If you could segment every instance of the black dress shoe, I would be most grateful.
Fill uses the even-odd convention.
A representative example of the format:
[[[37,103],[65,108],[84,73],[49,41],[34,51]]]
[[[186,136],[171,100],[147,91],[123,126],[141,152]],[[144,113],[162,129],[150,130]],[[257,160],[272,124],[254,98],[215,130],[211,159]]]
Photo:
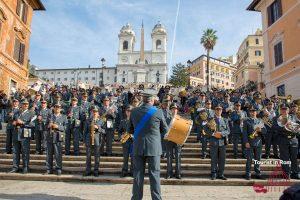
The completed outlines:
[[[99,172],[98,171],[94,171],[94,175],[95,177],[99,177]]]
[[[46,174],[52,174],[53,173],[52,170],[48,170],[47,169]]]
[[[19,171],[19,169],[13,168],[12,170],[7,173],[18,173]]]
[[[216,175],[212,175],[211,178],[211,180],[216,180]]]
[[[93,174],[90,172],[86,172],[82,175],[85,176],[91,176]]]
[[[251,175],[245,175],[245,179],[247,180],[251,180]]]
[[[164,178],[167,179],[171,179],[173,177],[169,175],[168,175]]]
[[[296,179],[299,180],[300,179],[299,174],[293,174],[289,177],[292,179]]]
[[[181,175],[176,175],[175,178],[177,179],[181,179]]]
[[[217,177],[219,178],[217,179],[226,180],[228,179],[223,175]]]
[[[127,172],[123,171],[122,170],[120,177],[122,178],[127,176]]]
[[[57,170],[57,176],[60,176],[62,172],[61,170]]]
[[[255,177],[257,179],[264,180],[264,179],[261,174],[256,174]]]
[[[23,174],[27,174],[29,171],[27,167],[23,168]]]
[[[208,155],[203,155],[202,154],[201,159],[205,159],[207,156]]]

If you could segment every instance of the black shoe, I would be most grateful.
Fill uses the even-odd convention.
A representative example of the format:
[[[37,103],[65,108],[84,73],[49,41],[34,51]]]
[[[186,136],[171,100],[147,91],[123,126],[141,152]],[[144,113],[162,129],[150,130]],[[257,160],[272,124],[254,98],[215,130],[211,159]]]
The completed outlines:
[[[176,175],[175,178],[177,179],[181,179],[181,175]]]
[[[27,167],[23,168],[23,174],[27,174],[29,171]]]
[[[202,154],[201,159],[205,159],[207,156],[208,155],[203,155]]]
[[[216,178],[223,180],[227,180],[227,178],[223,175],[219,176]]]
[[[57,176],[60,176],[62,172],[61,170],[57,170]]]
[[[120,177],[122,178],[126,177],[128,173],[124,171],[122,171]]]
[[[86,172],[82,175],[85,176],[91,176],[93,174],[90,172]]]
[[[255,177],[256,179],[265,180],[262,176],[261,174],[256,174]]]
[[[7,173],[18,173],[19,171],[19,169],[13,168],[12,170]]]
[[[174,176],[168,175],[164,178],[166,179],[170,179]]]
[[[296,179],[299,180],[300,179],[299,174],[293,174],[289,177],[292,179]]]
[[[245,175],[245,179],[247,180],[251,180],[251,175]]]
[[[237,159],[237,155],[234,155],[234,159]]]
[[[53,174],[52,170],[47,170],[45,174]]]
[[[13,154],[11,153],[13,152],[10,151],[6,152],[6,154]]]
[[[99,172],[98,171],[94,171],[94,175],[95,177],[99,177]]]
[[[211,180],[216,180],[216,175],[212,175],[211,178]]]

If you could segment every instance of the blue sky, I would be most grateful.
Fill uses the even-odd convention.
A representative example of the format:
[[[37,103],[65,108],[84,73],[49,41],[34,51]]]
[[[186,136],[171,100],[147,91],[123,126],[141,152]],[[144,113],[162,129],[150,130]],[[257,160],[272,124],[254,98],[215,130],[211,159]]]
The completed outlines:
[[[145,49],[151,49],[151,30],[159,19],[166,27],[168,34],[168,62],[169,66],[179,62],[185,63],[189,59],[194,59],[206,52],[200,44],[200,39],[204,29],[211,28],[217,30],[218,42],[212,54],[213,57],[227,56],[235,54],[240,44],[247,35],[254,33],[257,28],[261,28],[261,17],[259,13],[245,10],[252,0],[181,0],[178,19],[177,32],[174,49],[173,60],[170,60],[177,6],[177,0],[42,0],[47,10],[44,12],[35,12],[33,17],[32,28],[30,55],[31,64],[44,68],[86,67],[90,65],[94,67],[100,66],[100,58],[105,57],[107,66],[115,66],[117,63],[118,39],[118,34],[122,26],[128,22],[132,25],[137,36],[137,43],[135,49],[139,49],[140,33],[141,22],[144,21],[145,33]]]

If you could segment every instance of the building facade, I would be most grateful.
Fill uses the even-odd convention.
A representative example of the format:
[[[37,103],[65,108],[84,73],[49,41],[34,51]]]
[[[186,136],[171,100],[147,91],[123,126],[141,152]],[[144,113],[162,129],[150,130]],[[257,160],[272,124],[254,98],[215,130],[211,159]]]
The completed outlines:
[[[235,88],[239,88],[243,87],[248,84],[250,80],[251,81],[259,83],[261,82],[262,75],[263,75],[261,65],[264,61],[263,39],[262,35],[262,31],[258,29],[253,35],[248,35],[243,41],[238,50],[237,55],[237,60],[236,67],[237,69],[234,75],[235,79]]]
[[[261,12],[262,16],[263,32],[264,50],[265,54],[264,65],[264,75],[265,89],[267,97],[274,95],[283,96],[292,95],[294,99],[300,99],[300,44],[300,0],[253,0],[247,9],[248,10]]]
[[[71,86],[75,86],[80,83],[84,83],[85,85],[93,87],[94,86],[109,85],[116,84],[117,82],[117,68],[113,67],[107,67],[103,66],[105,67],[101,67],[95,68],[97,67],[77,68],[70,68],[58,69],[60,68],[54,69],[40,69],[36,70],[36,75],[41,78],[53,84],[57,84],[62,85],[60,84]]]
[[[167,62],[167,32],[164,26],[159,22],[154,27],[151,34],[152,42],[152,49],[144,51],[144,29],[143,24],[141,30],[141,39],[140,50],[136,51],[135,46],[136,38],[132,27],[129,23],[121,28],[119,35],[118,65],[116,65],[118,73],[118,82],[122,84],[141,83],[166,84],[167,80],[168,73]]]
[[[3,90],[7,93],[14,89],[21,88],[26,88],[28,79],[28,60],[29,44],[31,32],[31,24],[33,13],[33,11],[42,10],[46,10],[40,0],[0,0],[0,90]]]
[[[228,62],[218,59],[211,57],[210,58],[210,66],[209,64],[210,72],[210,84],[212,87],[219,88],[230,89],[234,89],[235,85],[234,84],[234,80],[233,76],[235,72],[235,67]],[[206,84],[206,70],[207,56],[205,55],[201,55],[201,56],[191,62],[191,66],[188,68],[190,76],[190,77],[194,77],[199,78],[197,84],[198,82],[200,83],[199,79],[202,79],[203,86],[207,85]]]

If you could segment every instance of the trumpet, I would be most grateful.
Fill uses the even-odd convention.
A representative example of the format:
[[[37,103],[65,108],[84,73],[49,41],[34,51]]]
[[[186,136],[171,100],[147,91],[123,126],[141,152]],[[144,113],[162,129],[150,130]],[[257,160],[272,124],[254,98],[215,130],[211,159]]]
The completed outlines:
[[[127,142],[129,139],[133,138],[133,135],[129,133],[125,132],[121,137],[120,143],[121,142],[123,144]]]
[[[257,136],[259,132],[258,130],[257,132],[257,128],[261,128],[260,129],[264,128],[264,124],[262,121],[258,124],[254,125],[254,131],[250,134],[249,138],[252,139],[254,139],[256,136],[257,138]]]

